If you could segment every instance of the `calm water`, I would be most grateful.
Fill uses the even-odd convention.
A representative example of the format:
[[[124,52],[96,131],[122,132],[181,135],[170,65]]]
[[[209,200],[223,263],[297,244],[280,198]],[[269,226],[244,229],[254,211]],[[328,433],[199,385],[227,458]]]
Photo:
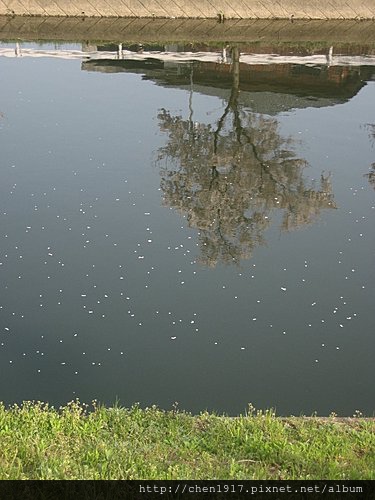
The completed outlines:
[[[250,402],[257,408],[275,408],[278,414],[310,413],[351,415],[357,409],[370,416],[374,411],[374,224],[375,98],[375,66],[336,66],[292,64],[240,65],[212,61],[191,63],[148,58],[141,54],[131,61],[81,59],[72,55],[81,45],[66,45],[67,57],[0,57],[0,399],[8,403],[34,399],[60,405],[77,397],[86,401],[156,404],[169,410],[176,400],[181,408],[194,412],[206,409],[233,414],[244,412]],[[24,49],[53,50],[52,46],[23,45]],[[1,48],[14,50],[14,44],[2,43]]]

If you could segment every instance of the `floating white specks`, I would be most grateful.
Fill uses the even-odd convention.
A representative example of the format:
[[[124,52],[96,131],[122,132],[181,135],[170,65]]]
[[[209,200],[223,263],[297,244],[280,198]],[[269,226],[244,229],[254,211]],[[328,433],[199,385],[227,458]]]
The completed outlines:
[[[282,291],[286,291],[288,289],[285,287],[281,287],[281,288]]]

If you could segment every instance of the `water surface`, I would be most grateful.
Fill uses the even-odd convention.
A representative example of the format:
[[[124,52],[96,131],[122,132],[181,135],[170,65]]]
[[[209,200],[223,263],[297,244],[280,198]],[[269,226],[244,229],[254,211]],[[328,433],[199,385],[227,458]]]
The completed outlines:
[[[251,402],[257,408],[275,408],[279,414],[353,414],[355,410],[373,414],[374,292],[374,218],[375,66],[371,63],[335,65],[333,61],[245,64],[233,50],[192,62],[138,52],[121,58],[74,55],[82,45],[46,45],[2,43],[3,55],[11,55],[20,50],[67,50],[69,57],[0,57],[0,399],[8,403],[34,399],[60,405],[76,397],[87,402],[95,398],[107,404],[156,404],[168,410],[176,400],[183,409],[196,412],[206,409],[237,415]]]

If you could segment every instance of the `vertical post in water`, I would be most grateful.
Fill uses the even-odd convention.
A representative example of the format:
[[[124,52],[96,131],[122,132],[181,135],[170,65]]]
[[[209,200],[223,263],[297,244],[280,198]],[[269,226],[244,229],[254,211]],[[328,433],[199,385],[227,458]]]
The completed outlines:
[[[118,57],[119,59],[123,59],[123,47],[121,42],[118,46]]]

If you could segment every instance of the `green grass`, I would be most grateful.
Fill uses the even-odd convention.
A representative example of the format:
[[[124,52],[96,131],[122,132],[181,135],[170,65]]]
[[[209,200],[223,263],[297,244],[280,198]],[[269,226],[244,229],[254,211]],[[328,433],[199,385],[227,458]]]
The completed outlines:
[[[163,411],[155,407],[143,409],[136,405],[129,409],[99,407],[94,404],[92,411],[86,411],[87,406],[74,402],[58,410],[41,403],[25,403],[20,407],[15,405],[7,409],[0,403],[0,479],[375,479],[375,420],[359,418],[344,419],[311,417],[277,418],[272,411],[258,412],[234,418],[205,413],[195,416],[183,412]]]

